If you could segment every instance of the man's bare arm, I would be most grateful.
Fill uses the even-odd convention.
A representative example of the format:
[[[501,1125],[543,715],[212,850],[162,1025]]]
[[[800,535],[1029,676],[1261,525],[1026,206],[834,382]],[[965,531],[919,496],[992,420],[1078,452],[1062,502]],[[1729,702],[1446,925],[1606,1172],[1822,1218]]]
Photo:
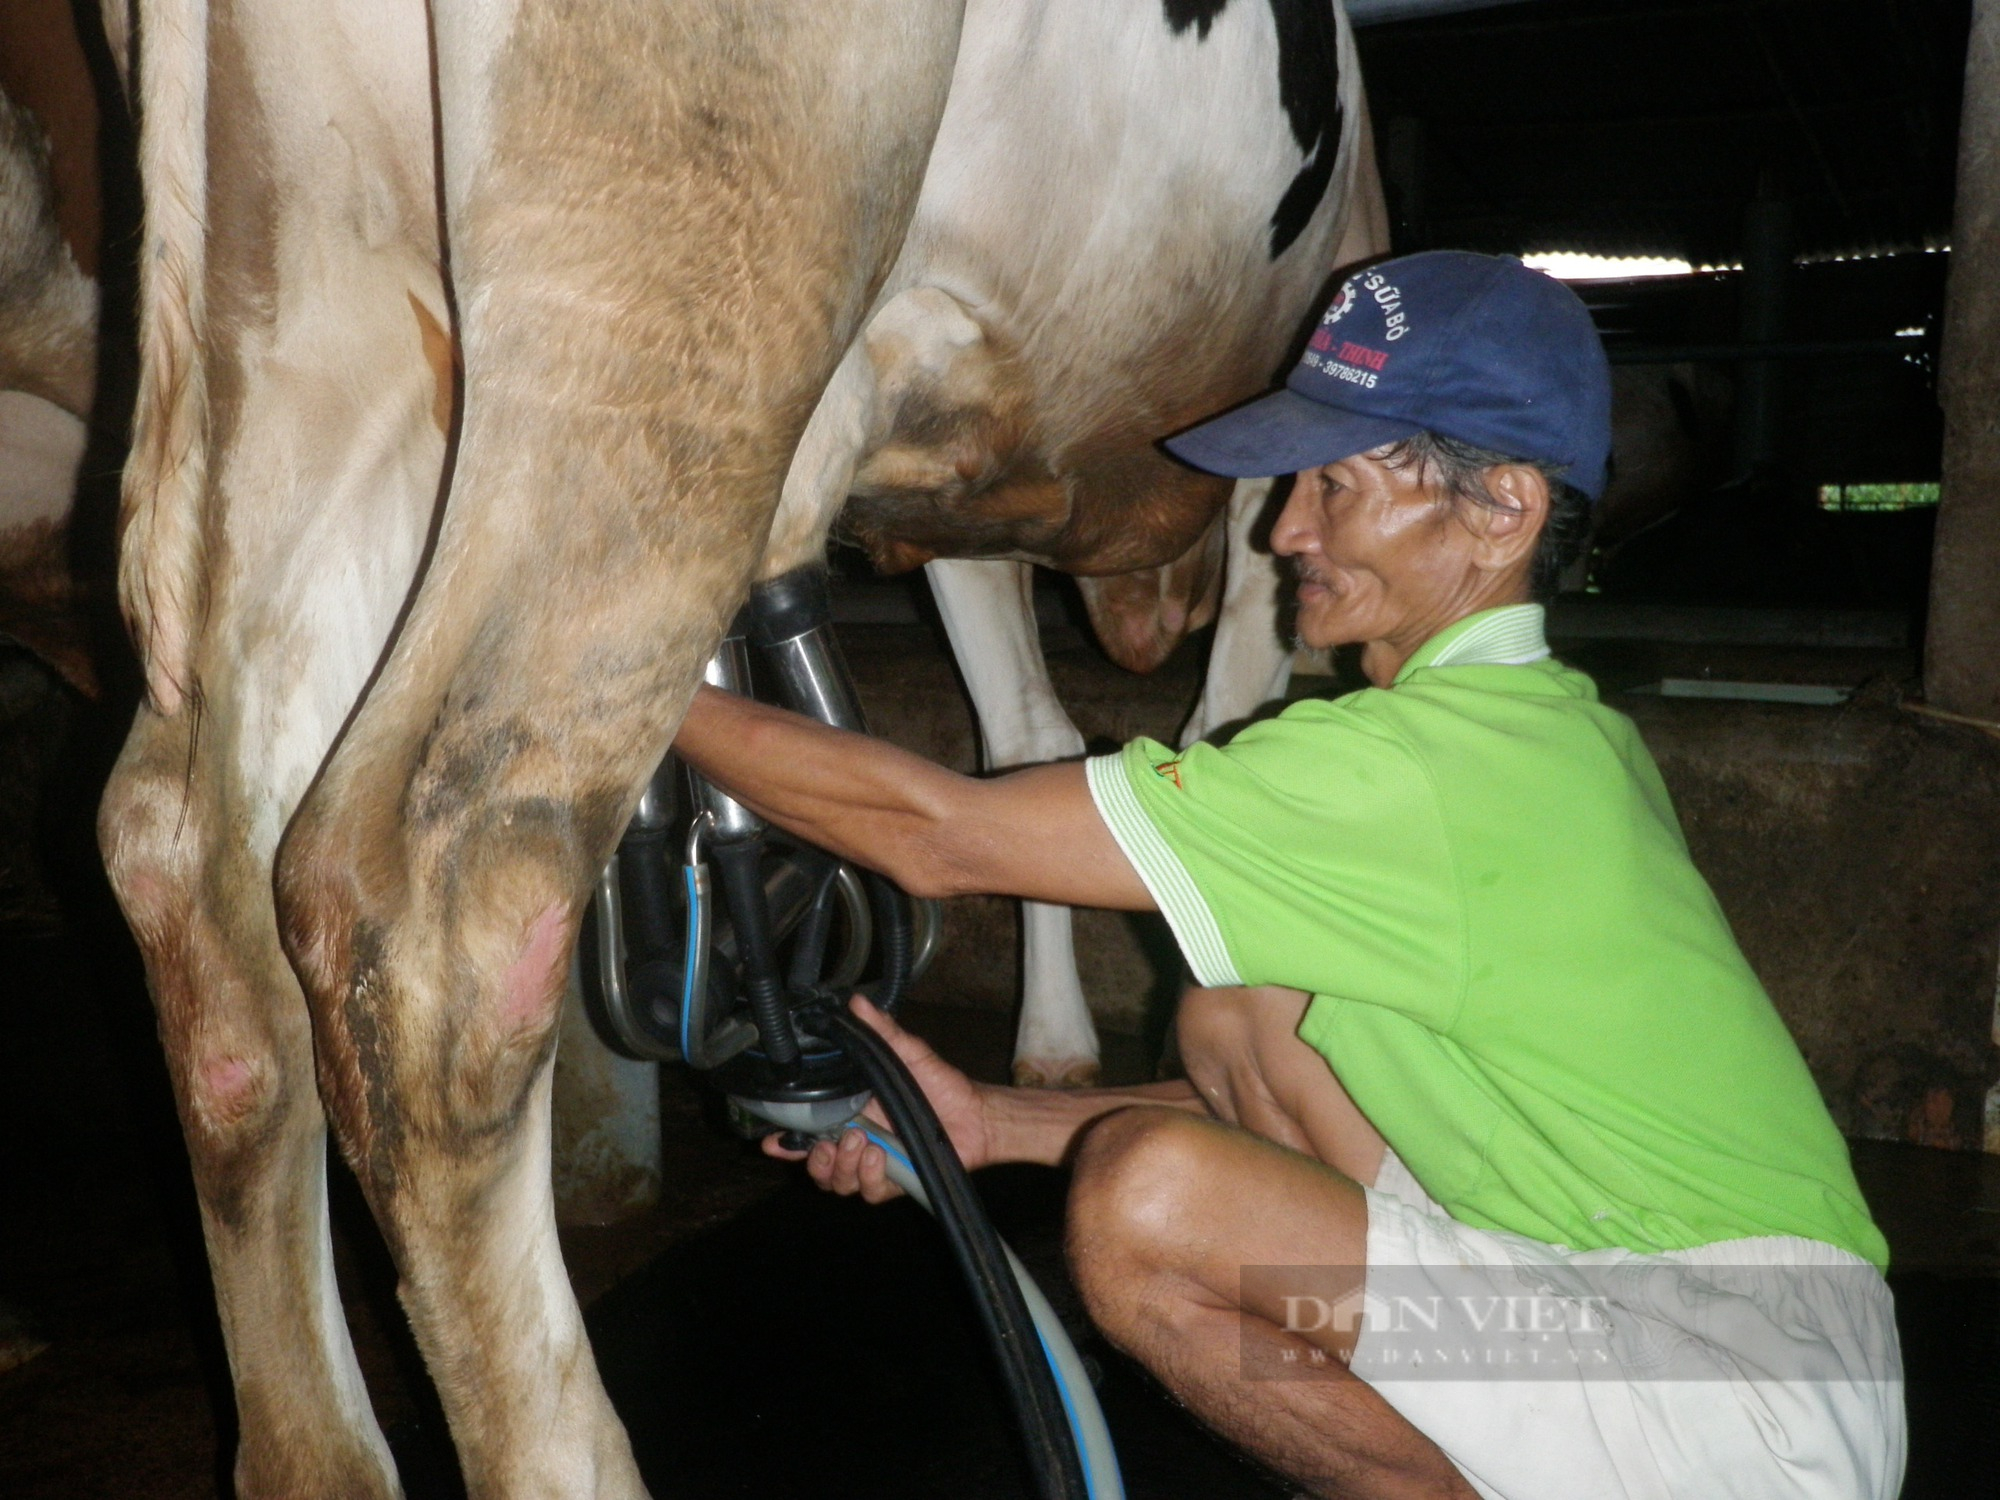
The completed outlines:
[[[1096,810],[1080,763],[1039,766],[988,780],[963,776],[878,739],[834,729],[802,716],[705,686],[696,693],[674,744],[686,762],[772,823],[837,854],[881,871],[915,895],[1003,894],[1062,904],[1133,910],[1154,909],[1154,900]]]
[[[938,1056],[929,1045],[858,996],[850,1003],[854,1014],[880,1034],[899,1055],[925,1093],[963,1163],[969,1170],[1003,1162],[1032,1162],[1053,1166],[1066,1162],[1079,1136],[1094,1122],[1117,1110],[1137,1105],[1163,1105],[1202,1115],[1213,1113],[1194,1085],[1183,1079],[1112,1089],[1076,1091],[1031,1090],[976,1083]],[[837,1142],[817,1142],[805,1156],[810,1174],[823,1187],[842,1194],[858,1194],[875,1203],[899,1192],[887,1178],[887,1156],[858,1129],[848,1129]],[[776,1134],[765,1138],[764,1152],[780,1158],[799,1159]],[[888,1123],[878,1101],[867,1106],[867,1116],[878,1125]]]

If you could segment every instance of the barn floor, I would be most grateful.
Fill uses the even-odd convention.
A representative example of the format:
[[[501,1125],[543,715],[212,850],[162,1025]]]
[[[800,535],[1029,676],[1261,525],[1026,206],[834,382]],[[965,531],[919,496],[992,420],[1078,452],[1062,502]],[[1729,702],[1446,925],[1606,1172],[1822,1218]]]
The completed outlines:
[[[618,1228],[569,1232],[566,1245],[606,1379],[656,1496],[936,1496],[991,1500],[1028,1494],[968,1307],[933,1227],[909,1204],[876,1209],[823,1196],[703,1122],[703,1102],[681,1077],[667,1081],[670,1205]],[[188,1500],[217,1493],[226,1386],[186,1180],[140,1017],[63,990],[62,977],[90,964],[69,940],[50,935],[0,944],[0,968],[27,981],[12,992],[0,1072],[0,1295],[24,1310],[50,1348],[0,1379],[0,1494],[15,1500]],[[1895,1250],[1914,1436],[1907,1500],[1959,1500],[2000,1468],[2000,1158],[1858,1141],[1856,1161]],[[443,1429],[397,1321],[388,1273],[350,1184],[336,1194],[344,1279],[362,1360],[413,1500],[460,1494]],[[1288,1492],[1210,1439],[1129,1363],[1087,1339],[1134,1500],[1275,1500]],[[1018,1167],[985,1174],[981,1183],[1002,1229],[1062,1304],[1059,1173]],[[987,1011],[922,1006],[914,1022],[956,1059],[989,1078],[1004,1073],[1007,1023]],[[1142,1076],[1138,1045],[1112,1038],[1112,1073]]]
[[[177,1500],[227,1492],[227,1383],[186,1172],[135,959],[106,901],[88,849],[87,806],[113,736],[79,709],[38,822],[48,890],[30,889],[1,855],[0,908],[0,1351],[12,1307],[48,1349],[0,1378],[0,1498]],[[713,1127],[702,1096],[680,1074],[664,1081],[669,1204],[617,1228],[569,1231],[565,1245],[609,1387],[656,1496],[939,1495],[992,1500],[1028,1493],[968,1309],[933,1227],[910,1205],[876,1209],[827,1198]],[[2000,1442],[2000,1158],[1857,1140],[1856,1167],[1893,1247],[1913,1424],[1908,1500],[1990,1494]],[[342,1281],[362,1363],[413,1500],[458,1494],[448,1442],[396,1310],[389,1269],[350,1181],[335,1187]],[[1130,1364],[1088,1340],[1134,1499],[1258,1500],[1287,1494],[1209,1438]],[[1059,1173],[1012,1167],[980,1179],[1000,1226],[1062,1305]],[[1004,1077],[1010,1022],[998,1009],[934,1004],[916,1007],[915,1025],[978,1076]],[[1113,733],[1166,732],[1177,710],[1109,676],[1104,692],[1133,698]],[[1132,1036],[1107,1038],[1107,1076],[1149,1077],[1152,1051]],[[1177,662],[1166,676],[1177,692],[1194,678]]]

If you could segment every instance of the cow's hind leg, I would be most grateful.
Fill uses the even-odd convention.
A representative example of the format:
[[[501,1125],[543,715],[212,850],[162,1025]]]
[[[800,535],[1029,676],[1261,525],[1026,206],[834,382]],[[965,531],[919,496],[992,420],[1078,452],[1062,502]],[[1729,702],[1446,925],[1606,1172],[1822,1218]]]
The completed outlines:
[[[1031,567],[1013,562],[942,560],[927,564],[926,571],[956,657],[975,705],[986,768],[997,769],[1079,756],[1086,746],[1057,699],[1042,652],[1033,611]],[[1076,968],[1072,912],[1066,907],[1023,902],[1023,1000],[1014,1058],[1015,1082],[1032,1087],[1083,1087],[1097,1082],[1100,1048]]]
[[[398,1268],[400,1296],[448,1417],[470,1496],[635,1497],[644,1492],[628,1443],[599,1378],[557,1242],[550,1174],[552,1057],[572,946],[592,875],[615,843],[648,766],[656,761],[754,557],[742,538],[683,533],[697,561],[687,568],[618,541],[630,518],[614,506],[521,522],[536,503],[517,490],[495,507],[480,408],[512,433],[535,425],[520,396],[468,380],[466,439],[438,553],[387,669],[287,832],[276,870],[281,927],[313,1012],[321,1091],[337,1137],[367,1196]]]
[[[627,1440],[600,1381],[557,1242],[550,1177],[552,1059],[573,941],[593,875],[614,844],[755,561],[747,529],[715,515],[680,529],[686,564],[637,543],[623,506],[575,506],[577,496],[631,485],[629,449],[583,429],[618,417],[613,402],[570,415],[517,458],[524,467],[549,444],[574,441],[575,491],[524,486],[511,438],[548,420],[531,380],[483,382],[470,373],[458,472],[436,557],[385,671],[288,830],[276,870],[281,929],[312,1009],[322,1093],[336,1135],[382,1228],[399,1271],[399,1294],[444,1406],[471,1496],[634,1497],[644,1492]]]
[[[240,1497],[383,1497],[399,1494],[390,1457],[370,1411],[335,1287],[326,1205],[324,1119],[315,1089],[311,1039],[304,1001],[275,936],[268,872],[236,838],[214,836],[216,803],[189,751],[194,715],[166,719],[143,710],[103,804],[101,828],[108,869],[144,953],[192,1169],[239,1412],[234,1488]]]
[[[278,865],[278,901],[285,938],[312,1005],[323,1095],[336,1133],[392,1249],[404,1305],[444,1406],[471,1496],[634,1497],[644,1492],[627,1440],[599,1377],[557,1241],[550,1177],[552,1058],[572,947],[594,874],[613,847],[754,565],[753,528],[724,513],[685,518],[679,556],[625,543],[631,516],[620,506],[568,510],[569,495],[496,492],[476,402],[509,434],[539,425],[538,392],[469,385],[467,433],[441,547],[388,668],[288,831]],[[584,484],[630,485],[620,444],[583,439],[572,457]],[[573,415],[566,433],[610,415],[609,407]]]
[[[154,705],[141,711],[102,804],[99,835],[109,874],[145,959],[194,1175],[239,1416],[235,1493],[244,1498],[384,1497],[398,1493],[391,1461],[368,1406],[334,1283],[325,1191],[325,1132],[307,1007],[278,939],[270,876],[280,834],[377,659],[411,581],[437,495],[448,396],[422,16],[394,0],[345,0],[317,6],[147,5],[141,110],[148,192],[142,380],[122,542],[122,600],[136,625]]]
[[[471,1496],[630,1496],[643,1493],[627,1440],[603,1389],[558,1251],[549,1178],[549,1066],[570,953],[584,901],[760,558],[788,463],[815,402],[900,244],[949,78],[958,33],[955,7],[882,0],[762,8],[752,26],[736,4],[518,6],[508,28],[491,25],[490,7],[439,0],[436,17],[447,210],[464,361],[463,416],[451,490],[430,566],[382,672],[287,833],[276,870],[281,929],[311,1004],[327,1112],[396,1257],[401,1295],[447,1413]]]

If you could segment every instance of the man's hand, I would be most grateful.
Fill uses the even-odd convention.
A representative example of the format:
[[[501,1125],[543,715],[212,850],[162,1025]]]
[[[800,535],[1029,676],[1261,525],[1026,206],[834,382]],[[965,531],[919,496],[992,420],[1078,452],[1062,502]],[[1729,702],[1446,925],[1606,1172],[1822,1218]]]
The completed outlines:
[[[909,1069],[934,1110],[965,1167],[971,1171],[992,1160],[992,1132],[987,1113],[988,1090],[945,1062],[931,1047],[859,995],[850,1001],[850,1010],[888,1042]],[[844,1195],[860,1194],[867,1202],[878,1203],[902,1194],[886,1177],[887,1156],[857,1128],[849,1128],[837,1142],[819,1141],[803,1156],[809,1173],[822,1188]],[[764,1138],[765,1153],[785,1160],[801,1160],[801,1153],[785,1150],[776,1135]],[[887,1128],[889,1123],[878,1102],[871,1101],[864,1112],[866,1118]]]

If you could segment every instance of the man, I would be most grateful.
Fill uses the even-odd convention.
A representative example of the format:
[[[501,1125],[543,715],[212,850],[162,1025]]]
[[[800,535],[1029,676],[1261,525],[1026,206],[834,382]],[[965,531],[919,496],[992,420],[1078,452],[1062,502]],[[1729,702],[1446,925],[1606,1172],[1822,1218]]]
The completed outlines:
[[[1133,742],[1117,755],[974,781],[881,744],[704,690],[677,741],[686,758],[775,822],[928,894],[990,893],[1166,914],[1197,980],[1178,1018],[1187,1081],[1059,1096],[974,1085],[889,1020],[855,1003],[910,1061],[969,1168],[1004,1160],[1074,1163],[1068,1247],[1079,1288],[1099,1325],[1223,1435],[1317,1494],[1373,1497],[1894,1496],[1904,1461],[1900,1364],[1879,1236],[1812,1080],[1688,856],[1663,786],[1632,725],[1547,653],[1539,604],[1579,545],[1606,474],[1609,372],[1587,313],[1569,290],[1513,260],[1437,251],[1380,264],[1348,281],[1284,389],[1173,440],[1173,452],[1221,474],[1298,473],[1271,544],[1297,565],[1299,637],[1317,648],[1358,642],[1370,690],[1296,705],[1220,747]],[[813,1177],[840,1192],[888,1196],[880,1152],[852,1131],[809,1152]]]

